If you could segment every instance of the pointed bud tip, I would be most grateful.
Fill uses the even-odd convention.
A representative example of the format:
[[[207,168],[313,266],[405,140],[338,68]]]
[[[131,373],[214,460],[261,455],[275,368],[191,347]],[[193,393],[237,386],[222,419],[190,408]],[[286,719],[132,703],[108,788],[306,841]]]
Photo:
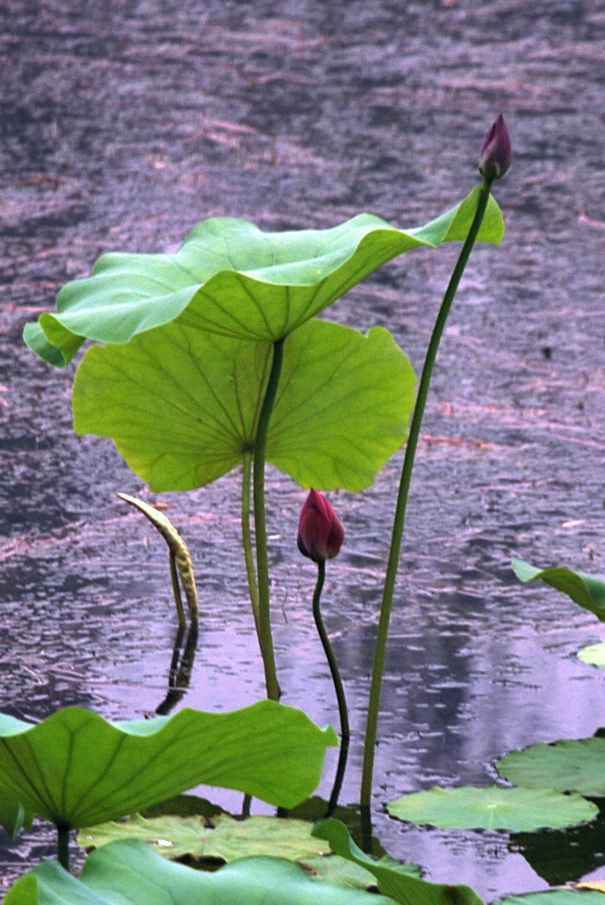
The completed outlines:
[[[480,150],[479,170],[484,177],[492,179],[498,179],[506,173],[510,166],[512,158],[512,146],[508,130],[502,114],[500,114],[495,121],[486,135]]]

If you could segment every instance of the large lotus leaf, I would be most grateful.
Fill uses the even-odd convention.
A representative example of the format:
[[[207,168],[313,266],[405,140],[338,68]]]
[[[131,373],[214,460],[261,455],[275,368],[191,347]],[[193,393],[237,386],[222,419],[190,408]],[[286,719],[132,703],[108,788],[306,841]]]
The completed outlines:
[[[482,901],[469,886],[430,883],[407,872],[408,865],[401,865],[389,858],[375,861],[355,844],[346,827],[341,821],[331,818],[317,824],[314,830],[315,835],[330,842],[333,852],[355,863],[369,871],[375,876],[380,891],[402,905],[469,905],[482,905]]]
[[[605,621],[605,582],[573,571],[564,567],[540,569],[518,559],[512,559],[512,566],[518,578],[525,583],[540,579],[552,587],[565,593],[576,603],[595,614],[601,621]]]
[[[496,762],[496,767],[502,777],[519,785],[534,789],[555,789],[560,792],[573,791],[591,797],[598,798],[605,797],[605,738],[593,737],[588,739],[574,740],[561,740],[551,744],[538,744],[523,750],[510,753]]]
[[[173,716],[111,724],[97,714],[79,707],[65,708],[35,726],[0,714],[0,779],[27,808],[59,825],[67,827],[89,826],[135,812],[202,783],[239,790],[276,805],[293,806],[313,792],[320,780],[326,747],[338,743],[333,729],[320,730],[303,712],[266,700],[244,709],[219,715],[186,709]]]
[[[310,877],[296,864],[283,859],[262,857],[243,859],[214,873],[199,871],[165,860],[142,842],[122,841],[106,846],[92,853],[85,864],[79,880],[71,876],[55,862],[45,862],[15,884],[5,899],[5,905],[144,905],[243,905],[343,905],[393,905],[391,899],[345,888]]]
[[[478,187],[459,205],[422,227],[403,232],[371,214],[362,214],[332,229],[265,233],[250,222],[229,218],[215,218],[202,222],[190,234],[176,254],[106,254],[98,260],[91,277],[67,284],[57,298],[57,314],[43,313],[39,323],[26,326],[25,342],[52,365],[66,366],[86,338],[108,343],[126,344],[135,335],[179,318],[196,328],[245,339],[276,341],[333,303],[385,262],[417,246],[435,247],[445,242],[465,239],[480,197]],[[504,225],[497,203],[491,197],[478,239],[497,244],[503,239]]]
[[[127,346],[90,347],[77,373],[73,393],[76,431],[111,437],[132,469],[156,491],[191,489],[206,485],[237,466],[252,447],[270,361],[272,345],[212,335],[177,323],[138,336]],[[305,488],[362,490],[372,484],[379,470],[404,441],[415,397],[415,376],[409,361],[386,329],[375,327],[366,336],[351,328],[314,318],[286,339],[281,377],[267,441],[267,459]]]
[[[543,828],[563,828],[592,820],[598,813],[598,807],[578,795],[564,795],[549,788],[544,789],[514,788],[492,786],[487,788],[465,787],[449,789],[434,787],[427,791],[406,795],[388,804],[389,813],[398,819],[420,825],[428,825],[444,829],[479,829],[527,832]]]

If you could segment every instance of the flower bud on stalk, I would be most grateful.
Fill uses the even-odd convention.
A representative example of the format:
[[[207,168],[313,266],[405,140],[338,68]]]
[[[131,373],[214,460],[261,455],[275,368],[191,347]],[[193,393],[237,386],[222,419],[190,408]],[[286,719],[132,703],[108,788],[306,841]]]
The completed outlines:
[[[344,530],[343,526],[336,516],[334,509],[323,494],[311,489],[301,511],[299,522],[297,542],[300,553],[318,563],[337,556],[344,539]]]
[[[325,561],[334,557],[338,554],[344,540],[344,529],[333,508],[324,495],[313,489],[309,492],[300,514],[297,542],[300,552],[317,563],[318,575],[313,598],[313,616],[329,667],[334,687],[338,705],[341,729],[341,744],[335,778],[325,817],[331,817],[337,805],[346,768],[350,737],[350,727],[345,693],[336,657],[323,621],[320,609],[320,600],[325,578]]]
[[[503,117],[500,113],[488,132],[481,147],[479,169],[484,178],[497,179],[504,175],[510,166],[512,158],[512,147],[510,137]]]

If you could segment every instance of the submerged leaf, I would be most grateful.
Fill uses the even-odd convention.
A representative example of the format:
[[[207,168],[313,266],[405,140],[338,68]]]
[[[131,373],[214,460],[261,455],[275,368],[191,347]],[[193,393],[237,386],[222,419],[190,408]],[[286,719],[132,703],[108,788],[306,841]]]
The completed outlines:
[[[163,859],[143,843],[135,841],[114,842],[92,853],[85,863],[80,879],[71,876],[55,862],[46,862],[17,882],[6,896],[5,905],[128,905],[218,905],[342,905],[393,905],[392,900],[311,878],[296,864],[283,859],[262,857],[243,859],[214,873],[199,871]]]
[[[568,595],[572,600],[595,614],[601,621],[605,621],[605,582],[593,578],[563,567],[540,569],[518,559],[512,559],[512,566],[518,578],[525,583],[540,579],[554,588]]]
[[[259,411],[265,389],[271,345],[206,334],[179,324],[173,324],[137,337],[127,346],[91,347],[77,372],[74,387],[74,415],[76,431],[111,437],[132,469],[155,490],[186,490],[204,486],[239,465],[254,442]],[[362,490],[371,485],[379,471],[404,441],[415,397],[415,376],[409,361],[386,329],[376,327],[365,336],[352,328],[314,319],[286,339],[282,372],[267,442],[267,459],[306,488]]]
[[[480,191],[477,187],[461,204],[424,226],[403,232],[372,214],[361,214],[332,229],[265,233],[249,222],[228,218],[212,218],[195,227],[176,254],[107,254],[99,259],[90,278],[66,284],[57,298],[57,314],[43,313],[38,323],[26,326],[25,339],[30,347],[52,365],[66,366],[86,338],[112,344],[128,343],[135,335],[179,319],[183,323],[201,330],[248,340],[274,341],[285,336],[323,310],[390,259],[419,246],[435,247],[444,242],[465,240],[477,206]],[[499,243],[504,235],[503,218],[492,196],[478,237],[480,241]]]
[[[262,701],[244,709],[221,715],[185,709],[173,716],[110,724],[97,714],[78,707],[65,708],[35,726],[0,714],[0,781],[32,812],[64,827],[89,826],[135,812],[202,783],[239,790],[277,805],[292,807],[313,792],[320,780],[326,747],[338,743],[333,729],[320,730],[303,712],[271,701]]]
[[[596,736],[591,738],[578,740],[561,740],[551,744],[538,744],[523,750],[510,753],[496,762],[496,767],[503,778],[523,786],[534,789],[555,789],[561,792],[573,791],[591,797],[598,798],[605,797],[605,738]]]
[[[564,795],[549,788],[545,789],[511,788],[492,786],[487,788],[465,787],[447,789],[436,787],[424,792],[409,794],[389,803],[388,810],[391,815],[401,820],[421,825],[428,825],[444,829],[479,829],[527,832],[547,827],[560,828],[571,826],[593,819],[598,813],[598,807],[578,795]]]
[[[470,887],[462,885],[451,885],[432,883],[421,879],[408,871],[409,865],[403,865],[388,857],[376,862],[358,847],[352,839],[345,825],[338,820],[331,818],[317,824],[313,832],[320,838],[329,841],[333,852],[352,861],[370,872],[376,877],[380,891],[402,905],[477,905],[483,905],[482,901]]]

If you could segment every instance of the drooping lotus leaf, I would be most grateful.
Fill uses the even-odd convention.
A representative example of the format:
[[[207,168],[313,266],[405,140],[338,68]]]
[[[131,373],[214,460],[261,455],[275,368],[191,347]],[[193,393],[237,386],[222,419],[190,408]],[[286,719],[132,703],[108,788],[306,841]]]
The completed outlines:
[[[136,721],[109,723],[97,714],[79,707],[67,708],[34,725],[0,714],[0,781],[31,811],[63,827],[90,826],[135,812],[202,783],[242,791],[276,805],[292,807],[313,792],[320,780],[326,748],[338,742],[333,728],[320,729],[301,711],[266,700],[246,708],[221,715],[185,709],[173,716]]]
[[[407,865],[401,865],[388,858],[375,861],[355,844],[346,827],[341,821],[331,818],[317,824],[313,832],[320,838],[329,841],[332,851],[368,870],[376,877],[379,891],[402,905],[479,905],[483,905],[482,901],[469,886],[432,883],[421,879],[407,872]]]
[[[580,660],[585,663],[590,665],[594,665],[602,669],[605,669],[605,642],[599,642],[585,647],[580,650],[577,655]]]
[[[550,788],[512,788],[493,786],[485,788],[465,787],[446,789],[436,786],[429,790],[406,795],[388,804],[389,813],[398,819],[420,825],[428,825],[443,829],[480,829],[528,832],[548,827],[559,829],[592,820],[598,813],[598,808],[577,794],[565,795]]]
[[[77,373],[73,392],[75,429],[80,433],[91,433],[112,438],[131,468],[156,491],[193,489],[204,486],[240,464],[253,443],[273,348],[267,343],[255,343],[204,333],[178,323],[137,336],[128,346],[90,347]],[[305,488],[362,490],[371,485],[386,461],[403,444],[414,403],[416,378],[410,363],[387,329],[375,327],[366,336],[349,327],[313,319],[287,338],[278,393],[269,428],[266,458]]]
[[[384,263],[413,248],[423,246],[435,247],[444,242],[465,240],[476,209],[480,191],[477,187],[461,204],[422,227],[402,232],[375,215],[362,214],[332,229],[265,233],[249,222],[228,218],[213,218],[197,225],[176,254],[106,254],[97,261],[91,277],[67,284],[58,295],[56,314],[44,313],[38,323],[26,326],[25,339],[32,349],[53,365],[66,366],[86,338],[106,343],[127,344],[133,336],[177,319],[198,329],[249,340],[274,341],[285,336],[338,299]],[[503,239],[504,223],[497,203],[491,196],[478,240],[497,244]]]
[[[520,560],[515,558],[511,562],[513,569],[520,580],[525,583],[540,579],[552,587],[565,593],[576,603],[595,614],[601,621],[605,621],[605,582],[582,574],[563,567],[540,569]]]
[[[551,744],[538,744],[523,750],[510,753],[496,762],[496,767],[503,778],[532,789],[554,788],[560,792],[573,791],[594,798],[605,797],[605,738],[596,736],[588,739],[572,740],[561,740]]]
[[[79,880],[71,876],[54,861],[41,864],[15,884],[5,899],[5,905],[144,905],[252,905],[370,905],[394,905],[391,899],[310,878],[298,865],[284,859],[263,857],[243,859],[212,873],[197,870],[163,859],[142,842],[123,841],[113,843],[93,852],[86,861]]]

